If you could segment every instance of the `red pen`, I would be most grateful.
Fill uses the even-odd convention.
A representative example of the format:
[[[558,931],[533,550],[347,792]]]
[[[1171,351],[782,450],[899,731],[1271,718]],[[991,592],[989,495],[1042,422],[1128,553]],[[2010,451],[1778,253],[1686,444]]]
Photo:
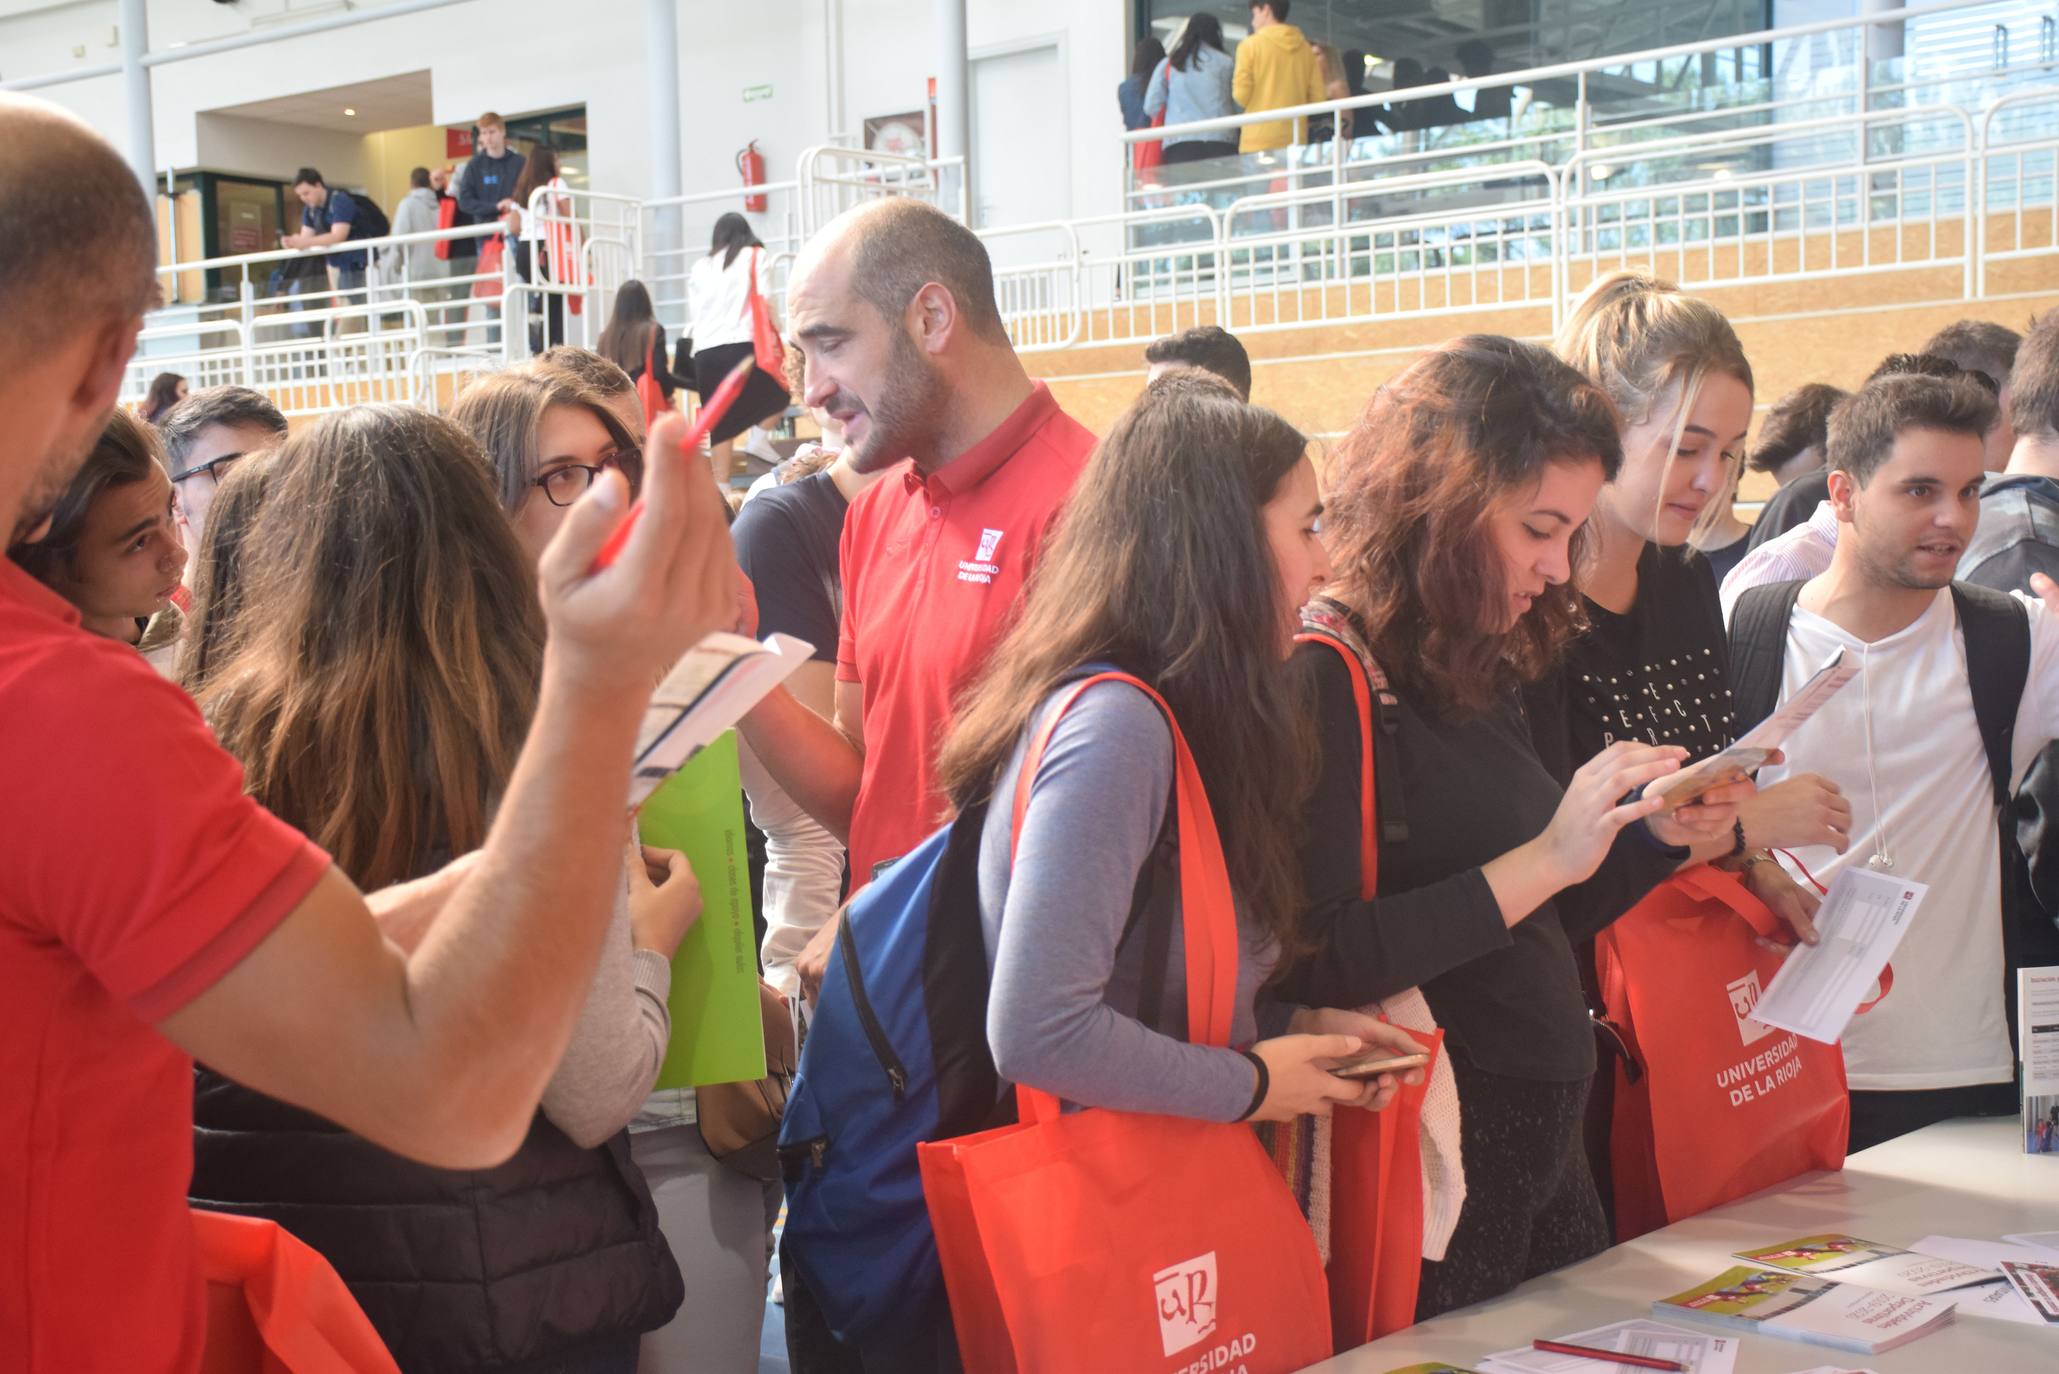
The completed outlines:
[[[1533,1348],[1539,1351],[1579,1356],[1593,1360],[1661,1371],[1671,1371],[1675,1374],[1687,1374],[1689,1366],[1674,1360],[1630,1354],[1557,1341],[1538,1339],[1533,1341]]]
[[[733,368],[703,405],[680,445],[681,456],[691,462],[698,447],[737,399],[750,377],[755,361],[753,357],[746,357]],[[611,566],[621,552],[642,512],[644,502],[639,498],[604,545],[594,563],[595,571]]]

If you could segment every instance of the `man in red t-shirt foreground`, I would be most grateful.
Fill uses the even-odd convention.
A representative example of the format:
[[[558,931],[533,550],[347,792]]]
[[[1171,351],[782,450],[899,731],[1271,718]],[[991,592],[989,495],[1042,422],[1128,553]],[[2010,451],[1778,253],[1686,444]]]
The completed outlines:
[[[790,275],[786,322],[805,359],[805,401],[841,421],[860,473],[901,465],[854,500],[845,518],[840,559],[844,595],[833,724],[782,691],[769,696],[744,722],[744,738],[779,785],[824,826],[847,842],[853,891],[932,832],[944,817],[933,771],[954,696],[980,669],[1005,628],[1047,534],[1096,442],[1021,366],[1001,322],[986,248],[970,230],[924,202],[898,196],[861,206],[825,226],[802,250]],[[804,989],[811,997],[826,964],[836,922],[830,921],[796,962]]]
[[[615,566],[589,576],[595,553],[625,512],[627,488],[612,474],[595,484],[541,560],[540,589],[550,634],[535,721],[484,849],[439,875],[365,898],[305,839],[255,806],[189,700],[126,646],[82,631],[75,611],[0,558],[0,979],[0,1361],[11,1374],[183,1374],[198,1362],[204,1310],[185,1195],[191,1164],[191,1057],[406,1155],[446,1167],[489,1167],[518,1147],[572,1029],[620,886],[630,755],[645,702],[665,663],[733,614],[733,567],[719,498],[699,464],[651,463],[643,519]],[[155,217],[132,171],[98,136],[52,106],[0,93],[0,534],[8,544],[41,535],[53,503],[106,423],[155,285]],[[380,936],[373,911],[436,913],[432,933],[407,957]]]

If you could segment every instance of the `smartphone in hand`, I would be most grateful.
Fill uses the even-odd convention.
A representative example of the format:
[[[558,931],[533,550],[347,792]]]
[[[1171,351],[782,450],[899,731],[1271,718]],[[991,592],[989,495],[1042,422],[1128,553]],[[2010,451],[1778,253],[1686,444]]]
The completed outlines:
[[[1366,1079],[1389,1073],[1401,1073],[1424,1067],[1429,1063],[1429,1055],[1423,1052],[1395,1055],[1383,1049],[1366,1053],[1341,1061],[1330,1069],[1333,1076],[1346,1079]]]

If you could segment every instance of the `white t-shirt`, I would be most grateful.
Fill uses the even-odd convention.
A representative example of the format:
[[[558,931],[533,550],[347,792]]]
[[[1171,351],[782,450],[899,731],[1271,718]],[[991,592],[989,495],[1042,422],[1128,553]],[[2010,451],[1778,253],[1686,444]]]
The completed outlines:
[[[1851,847],[1841,856],[1827,846],[1806,847],[1795,854],[1825,886],[1847,865],[1865,865],[1879,847],[1892,861],[1891,872],[1929,885],[1929,892],[1893,957],[1893,990],[1875,1009],[1854,1019],[1843,1038],[1848,1076],[1853,1089],[1910,1091],[2010,1081],[2014,1065],[2005,1018],[2003,933],[1996,805],[1968,682],[1964,643],[1949,590],[1941,589],[1928,609],[1911,625],[1870,645],[1798,605],[1793,612],[1780,694],[1784,701],[1839,647],[1861,663],[1861,673],[1822,708],[1786,745],[1787,763],[1761,771],[1762,786],[1798,773],[1817,773],[1839,784],[1853,807]],[[2059,622],[2041,604],[2021,597],[2030,611],[2031,663],[2013,739],[2012,781],[2019,782],[2038,751],[2059,732]]]
[[[693,263],[688,279],[688,303],[694,352],[752,341],[752,320],[747,306],[752,263],[755,258],[759,294],[771,299],[770,254],[764,250],[745,247],[726,268],[721,254],[711,254]]]

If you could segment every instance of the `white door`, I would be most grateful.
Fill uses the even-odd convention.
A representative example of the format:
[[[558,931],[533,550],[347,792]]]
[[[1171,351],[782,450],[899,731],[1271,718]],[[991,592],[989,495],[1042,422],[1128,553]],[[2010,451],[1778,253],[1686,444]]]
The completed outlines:
[[[976,58],[971,62],[971,103],[974,227],[981,228],[1071,218],[1072,212],[1069,124],[1069,93],[1065,60],[1056,41]]]

